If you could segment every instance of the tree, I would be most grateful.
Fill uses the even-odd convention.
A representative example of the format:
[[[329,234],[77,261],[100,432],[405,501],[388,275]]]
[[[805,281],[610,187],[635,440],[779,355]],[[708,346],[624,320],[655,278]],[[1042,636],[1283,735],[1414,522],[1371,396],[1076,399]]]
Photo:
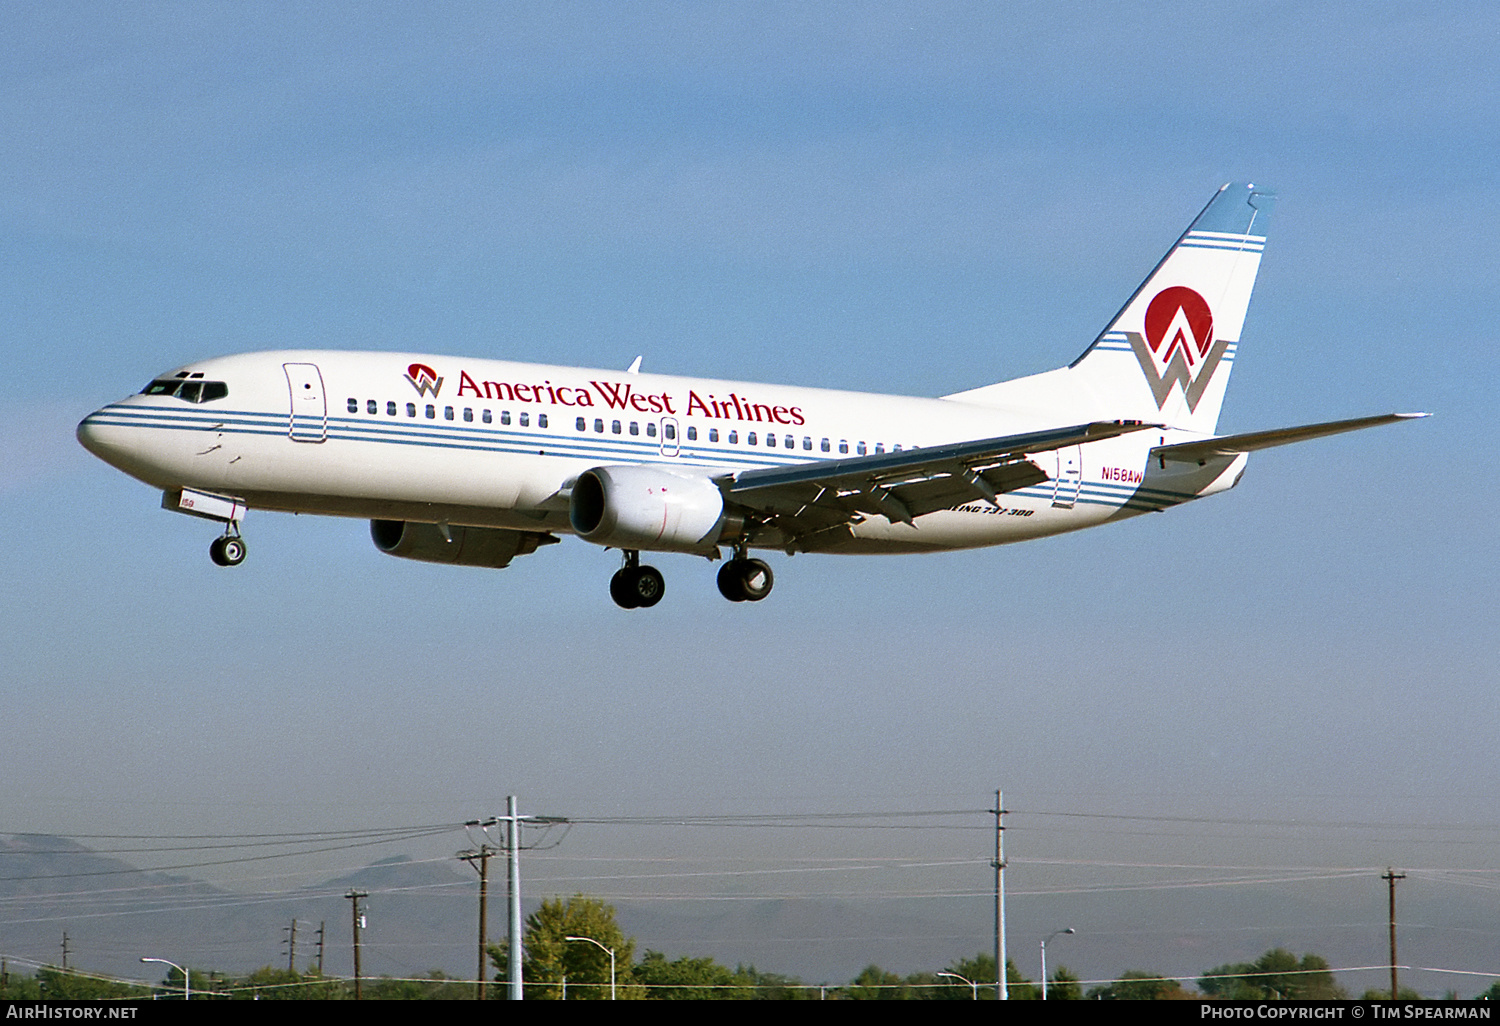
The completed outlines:
[[[979,984],[977,993],[980,1000],[993,1000],[995,996],[995,961],[992,954],[982,952],[971,958],[961,959],[949,964],[945,971]],[[1013,960],[1007,958],[1006,965],[1007,994],[1009,1000],[1033,1000],[1040,997],[1040,988],[1020,973]],[[972,999],[974,992],[971,987],[943,976],[941,980],[942,991],[931,996],[941,999]]]
[[[149,997],[151,992],[134,985],[126,984],[47,966],[37,971],[35,978],[40,997],[46,1000],[92,1001],[125,998],[139,999]],[[176,974],[176,995],[181,997],[182,985],[180,974]]]
[[[1064,966],[1059,966],[1050,978],[1046,996],[1048,1000],[1079,1000],[1083,997],[1080,979]]]
[[[432,969],[422,980],[382,977],[375,981],[365,980],[365,991],[370,1000],[471,1000],[475,991],[472,983],[459,981],[440,970]]]
[[[736,966],[735,975],[746,979],[753,987],[753,998],[757,1000],[815,1000],[821,996],[818,989],[805,986],[799,978],[787,976],[783,974],[759,971],[753,965],[747,966]]]
[[[234,982],[230,992],[234,998],[256,1000],[326,1000],[343,996],[343,981],[330,981],[312,968],[301,974],[285,968],[265,966]]]
[[[1183,990],[1177,980],[1164,977],[1157,973],[1131,969],[1111,984],[1090,989],[1088,999],[1109,1000],[1180,1000],[1190,997],[1189,993]]]
[[[549,898],[526,920],[523,973],[527,998],[560,1000],[565,980],[568,1000],[608,1000],[610,996],[610,956],[603,950],[588,941],[567,941],[568,936],[587,937],[614,952],[617,996],[621,999],[644,997],[641,988],[633,986],[631,971],[635,945],[634,939],[626,937],[617,924],[615,908],[598,899],[579,894],[567,899]],[[508,951],[500,945],[491,945],[488,951],[501,979],[505,979]]]
[[[753,981],[748,974],[731,970],[708,957],[695,958],[686,956],[670,962],[662,952],[648,950],[631,971],[634,981],[645,989],[647,999],[668,1000],[703,1000],[750,999],[753,995],[752,987]]]
[[[843,992],[842,997],[852,1000],[899,1000],[906,997],[906,989],[901,978],[898,974],[884,970],[872,964],[866,967]]]
[[[1267,951],[1253,963],[1226,964],[1209,970],[1197,983],[1204,995],[1226,1000],[1347,1000],[1347,994],[1337,983],[1326,960],[1316,954],[1305,954],[1300,960],[1292,953],[1279,947]]]

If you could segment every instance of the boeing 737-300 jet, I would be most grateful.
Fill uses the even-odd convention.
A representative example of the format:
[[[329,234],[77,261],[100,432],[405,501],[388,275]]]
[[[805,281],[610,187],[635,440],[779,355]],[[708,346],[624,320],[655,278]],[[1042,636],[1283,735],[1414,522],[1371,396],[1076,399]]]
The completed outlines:
[[[163,507],[223,523],[209,553],[217,564],[233,567],[246,557],[240,521],[250,508],[370,519],[374,543],[384,553],[419,560],[498,569],[567,533],[624,554],[609,591],[622,608],[650,607],[664,594],[661,572],[640,561],[640,552],[731,553],[716,575],[719,589],[730,601],[760,601],[772,590],[773,570],[751,550],[861,554],[914,553],[997,545],[1100,525],[1211,495],[1237,485],[1251,451],[1424,415],[1393,414],[1228,436],[1214,434],[1263,250],[1272,195],[1250,184],[1223,186],[1099,336],[1068,367],[937,398],[914,398],[640,373],[639,360],[626,372],[414,354],[306,351],[260,352],[198,361],[153,379],[140,393],[110,404],[82,420],[77,435],[89,452],[163,492]]]

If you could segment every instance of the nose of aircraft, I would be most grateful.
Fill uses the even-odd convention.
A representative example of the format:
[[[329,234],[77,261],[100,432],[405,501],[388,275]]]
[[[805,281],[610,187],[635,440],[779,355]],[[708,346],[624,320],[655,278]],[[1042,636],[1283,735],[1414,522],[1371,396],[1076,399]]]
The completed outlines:
[[[101,449],[103,444],[101,427],[99,422],[100,414],[96,412],[84,418],[77,426],[76,435],[81,445],[96,456],[102,456]]]
[[[106,410],[100,410],[89,415],[80,422],[76,430],[76,437],[82,446],[97,457],[112,465],[120,466],[123,446],[120,426],[110,424]]]

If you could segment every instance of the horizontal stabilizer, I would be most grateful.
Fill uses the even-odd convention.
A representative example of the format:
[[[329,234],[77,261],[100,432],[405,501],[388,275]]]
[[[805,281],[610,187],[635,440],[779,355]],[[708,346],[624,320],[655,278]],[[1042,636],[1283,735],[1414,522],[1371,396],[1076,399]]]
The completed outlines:
[[[1431,415],[1426,413],[1395,413],[1384,415],[1227,436],[1192,442],[1156,447],[1150,451],[1153,458],[1177,461],[1202,462],[1212,458],[1230,456],[1406,420],[1424,418]]]

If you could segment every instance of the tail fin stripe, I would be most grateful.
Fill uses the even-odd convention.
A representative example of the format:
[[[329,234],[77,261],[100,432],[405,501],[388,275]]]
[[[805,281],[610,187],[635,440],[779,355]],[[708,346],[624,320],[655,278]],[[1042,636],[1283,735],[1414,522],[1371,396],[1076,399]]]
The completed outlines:
[[[1093,352],[1109,351],[1127,353],[1135,353],[1136,349],[1130,338],[1130,333],[1111,330],[1093,348]],[[1232,362],[1237,352],[1238,343],[1228,343],[1227,348],[1221,357],[1223,362]]]

